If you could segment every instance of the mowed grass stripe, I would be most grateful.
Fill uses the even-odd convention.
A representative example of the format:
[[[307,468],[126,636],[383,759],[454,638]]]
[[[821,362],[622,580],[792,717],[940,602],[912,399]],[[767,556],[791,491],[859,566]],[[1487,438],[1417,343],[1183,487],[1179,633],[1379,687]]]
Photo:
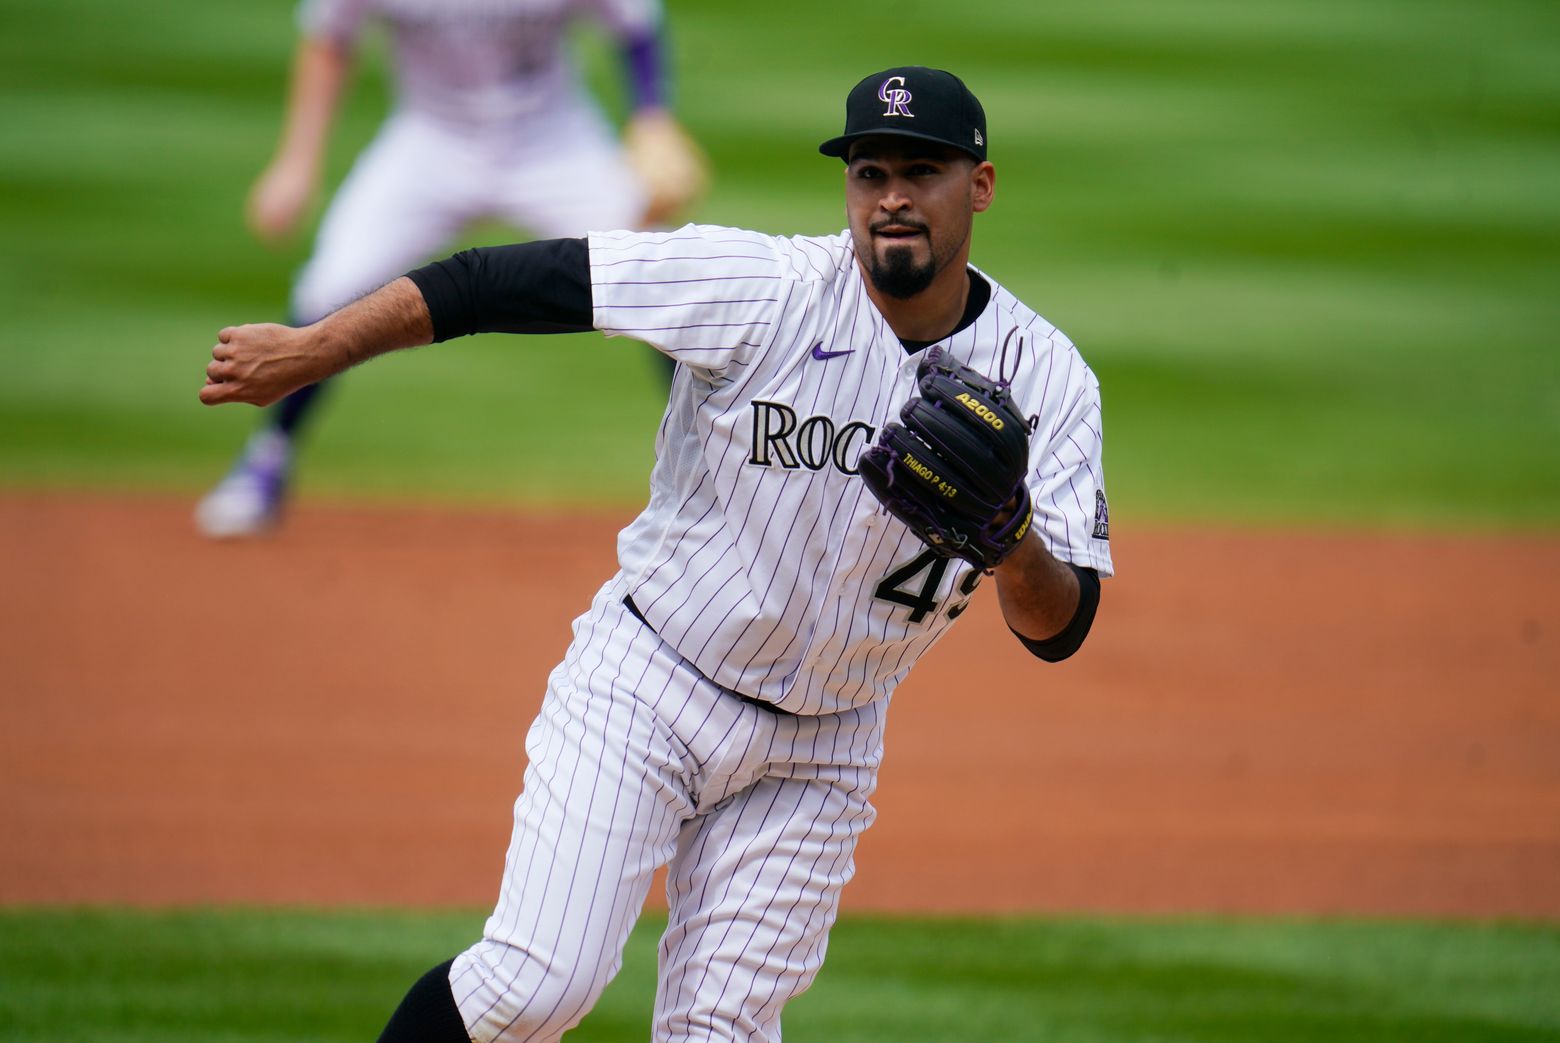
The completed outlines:
[[[834,930],[828,961],[814,989],[790,1005],[785,1020],[786,1038],[869,1043],[892,1041],[1044,1040],[1096,1043],[1413,1040],[1524,1043],[1560,1038],[1560,999],[1551,987],[1560,974],[1560,928],[1468,923],[1080,919],[942,920],[847,918]],[[67,1035],[100,1043],[372,1039],[407,986],[429,966],[464,947],[480,928],[481,914],[461,912],[183,910],[171,912],[12,909],[0,912],[0,1034],[13,1043],[44,1043]],[[654,986],[655,943],[665,920],[647,916],[630,939],[623,972],[571,1040],[622,1043],[646,1039]]]
[[[1109,0],[1071,7],[1000,0],[969,10],[909,0],[885,33],[878,10],[811,0],[734,15],[716,0],[671,2],[677,104],[714,159],[718,179],[697,217],[778,232],[830,233],[843,226],[838,167],[812,150],[838,124],[842,92],[862,71],[908,60],[960,69],[986,100],[999,172],[998,204],[977,223],[975,258],[1080,344],[1104,381],[1107,471],[1118,518],[1449,527],[1556,527],[1560,508],[1560,365],[1552,346],[1560,299],[1560,7],[1528,0],[1231,4],[1217,0]],[[248,411],[201,411],[193,399],[207,346],[222,323],[282,319],[288,285],[308,243],[268,252],[246,236],[241,199],[274,143],[294,28],[290,5],[254,0],[214,6],[179,0],[145,10],[93,0],[23,1],[6,7],[0,87],[11,131],[0,144],[1,273],[0,485],[151,487],[192,493],[218,476],[255,417]],[[641,502],[660,403],[657,371],[631,346],[481,338],[379,363],[351,376],[306,449],[302,491],[316,495],[510,502]],[[384,41],[372,39],[331,149],[329,180],[337,183],[385,110]],[[580,38],[590,75],[620,112],[621,80],[599,38]],[[505,240],[523,232],[484,225],[465,242]]]

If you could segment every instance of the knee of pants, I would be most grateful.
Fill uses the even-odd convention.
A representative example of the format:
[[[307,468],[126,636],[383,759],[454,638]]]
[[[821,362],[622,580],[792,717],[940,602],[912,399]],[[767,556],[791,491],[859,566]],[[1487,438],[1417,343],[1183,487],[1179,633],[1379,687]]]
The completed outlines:
[[[513,945],[485,940],[456,958],[451,973],[451,989],[472,1038],[480,1043],[541,1043],[556,1040],[581,1020],[599,998],[616,967],[600,966],[581,956],[574,962],[548,958]]]

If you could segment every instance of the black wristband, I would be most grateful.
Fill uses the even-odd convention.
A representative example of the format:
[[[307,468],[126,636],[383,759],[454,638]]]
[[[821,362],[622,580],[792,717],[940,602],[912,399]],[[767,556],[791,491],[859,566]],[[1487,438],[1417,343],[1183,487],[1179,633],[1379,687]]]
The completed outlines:
[[[1077,577],[1079,586],[1079,601],[1072,619],[1058,634],[1043,640],[1033,639],[1013,631],[1018,640],[1034,655],[1048,662],[1059,662],[1074,654],[1081,646],[1091,627],[1099,604],[1101,588],[1098,573],[1093,569],[1078,566],[1069,562],[1069,566]]]
[[[422,294],[431,314],[435,343],[484,331],[529,334],[583,332],[593,329],[588,245],[584,239],[568,238],[466,250],[407,273]]]

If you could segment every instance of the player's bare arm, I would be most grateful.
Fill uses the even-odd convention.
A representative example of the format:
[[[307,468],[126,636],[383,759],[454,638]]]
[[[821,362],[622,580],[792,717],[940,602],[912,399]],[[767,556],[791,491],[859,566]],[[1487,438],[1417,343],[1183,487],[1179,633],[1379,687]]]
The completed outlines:
[[[1079,606],[1080,596],[1079,580],[1070,566],[1051,555],[1035,532],[1031,531],[1006,560],[994,570],[998,600],[1006,622],[1015,633],[1035,641],[1045,641],[1058,635],[1072,620]]]
[[[410,278],[402,277],[310,326],[295,328],[277,324],[258,324],[229,327],[220,331],[200,394],[201,403],[210,405],[239,402],[267,406],[301,387],[323,380],[370,358],[397,349],[429,344],[433,338],[433,325],[422,294]]]
[[[256,181],[247,200],[246,214],[250,228],[260,240],[274,244],[297,229],[319,190],[326,144],[342,90],[350,68],[350,54],[344,46],[332,40],[306,37],[299,42],[294,55],[289,95],[283,128],[274,157]]]
[[[591,293],[587,249],[584,240],[568,238],[468,250],[411,272],[312,325],[300,328],[267,323],[222,329],[200,398],[206,404],[245,402],[262,406],[383,353],[482,332],[535,333],[580,332],[591,329]]]

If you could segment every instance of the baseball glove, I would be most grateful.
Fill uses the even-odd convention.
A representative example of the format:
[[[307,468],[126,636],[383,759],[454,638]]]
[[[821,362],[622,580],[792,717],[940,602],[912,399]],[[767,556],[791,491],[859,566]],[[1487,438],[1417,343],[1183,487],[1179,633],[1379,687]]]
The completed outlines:
[[[1013,403],[1008,386],[993,381],[935,348],[929,349],[917,370],[918,393],[900,410],[901,423],[887,422],[873,445],[864,451],[859,462],[860,475],[885,508],[940,554],[965,560],[988,571],[1005,559],[1028,532],[1033,510],[1024,478],[1028,465],[1028,427]]]
[[[647,195],[647,208],[642,220],[644,227],[655,227],[695,204],[708,188],[709,178],[708,162],[699,147],[675,119],[663,112],[641,113],[630,121],[624,132],[624,148],[629,163],[644,187]]]

